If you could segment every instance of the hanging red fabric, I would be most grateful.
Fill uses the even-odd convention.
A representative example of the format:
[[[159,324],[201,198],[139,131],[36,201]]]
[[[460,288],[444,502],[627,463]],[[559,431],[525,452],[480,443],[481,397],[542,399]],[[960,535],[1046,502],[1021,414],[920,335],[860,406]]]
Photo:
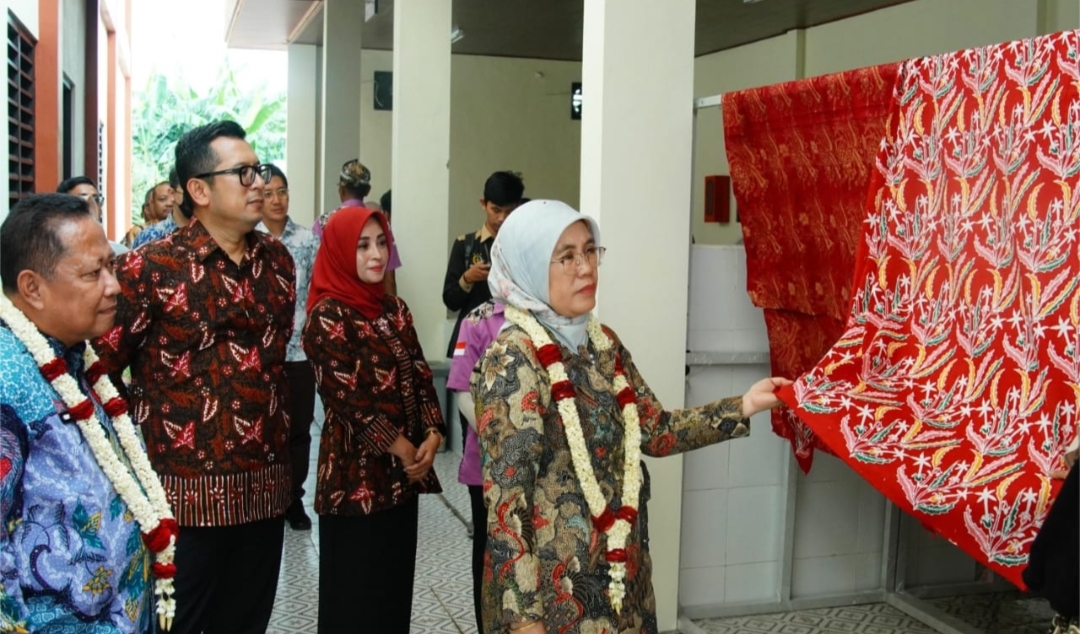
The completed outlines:
[[[774,376],[797,376],[811,369],[842,333],[848,309],[856,250],[866,212],[866,191],[883,132],[899,65],[890,64],[728,94],[723,98],[724,138],[747,256],[747,287],[753,304],[765,310]],[[813,448],[824,448],[804,424],[782,407],[773,413],[773,431],[792,441],[797,460],[805,472],[811,467]]]
[[[780,394],[801,419],[843,460],[905,511],[1018,586],[1030,545],[1060,485],[1049,478],[1076,432],[1080,395],[1080,98],[1080,33],[1069,32],[904,62],[901,69],[888,126],[871,181],[868,218],[860,244],[850,314],[843,335],[813,369]]]

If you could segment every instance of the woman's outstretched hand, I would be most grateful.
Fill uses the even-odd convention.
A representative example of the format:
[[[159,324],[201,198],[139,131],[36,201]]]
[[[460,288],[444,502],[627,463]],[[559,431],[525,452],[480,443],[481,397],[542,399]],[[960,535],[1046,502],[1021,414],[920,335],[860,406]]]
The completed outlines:
[[[742,398],[742,416],[747,419],[760,412],[773,409],[781,404],[781,400],[776,396],[775,391],[779,387],[791,385],[792,381],[788,379],[779,377],[770,377],[757,382],[751,386]]]

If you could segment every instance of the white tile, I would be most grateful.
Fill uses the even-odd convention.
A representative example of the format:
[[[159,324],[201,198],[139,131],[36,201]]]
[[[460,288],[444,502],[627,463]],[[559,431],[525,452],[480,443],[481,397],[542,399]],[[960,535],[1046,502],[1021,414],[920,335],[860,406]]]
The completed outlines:
[[[778,572],[779,564],[774,562],[739,565],[730,565],[725,568],[725,579],[724,586],[726,602],[761,602],[779,599],[779,576]]]
[[[719,567],[686,569],[680,571],[679,600],[680,606],[698,606],[719,604],[725,602],[725,567]]]
[[[680,555],[682,569],[721,566],[725,564],[726,532],[726,517],[728,498],[728,491],[720,490],[687,492],[683,498],[681,530]]]
[[[859,521],[857,547],[858,553],[882,553],[884,546],[885,513],[887,502],[886,498],[865,481],[860,481],[859,486]]]
[[[812,466],[810,472],[804,476],[801,475],[800,486],[803,480],[817,482],[840,481],[848,480],[852,477],[858,478],[857,474],[840,459],[824,452],[815,452]]]
[[[762,486],[730,489],[728,493],[726,551],[726,563],[731,564],[740,564],[779,561],[780,535],[782,528],[783,495],[781,486]]]
[[[816,482],[804,481],[797,487],[795,517],[794,556],[800,559],[857,553],[858,546],[860,503],[858,482]]]
[[[728,366],[699,366],[693,368],[687,382],[685,400],[687,407],[695,407],[710,403],[720,398],[734,394],[732,383],[732,368]]]
[[[881,559],[880,554],[855,554],[831,557],[802,558],[794,560],[792,572],[792,598],[799,598],[830,595],[877,589],[880,584],[880,571]]]
[[[732,443],[725,442],[687,453],[684,457],[683,464],[683,492],[728,488],[729,484],[728,478],[729,454]]]
[[[766,486],[779,485],[784,482],[784,465],[790,451],[790,445],[772,433],[768,415],[754,417],[751,421],[751,436],[728,441],[729,449],[728,485],[732,487],[747,486]]]

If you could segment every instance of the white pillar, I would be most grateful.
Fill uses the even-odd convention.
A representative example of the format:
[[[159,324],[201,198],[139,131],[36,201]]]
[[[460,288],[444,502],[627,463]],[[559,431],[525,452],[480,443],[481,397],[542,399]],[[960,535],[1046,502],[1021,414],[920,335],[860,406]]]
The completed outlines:
[[[581,142],[581,211],[597,218],[608,253],[600,274],[598,316],[613,327],[633,354],[635,363],[667,409],[683,406],[687,311],[691,193],[692,110],[695,26],[695,0],[584,0],[582,89],[584,97]],[[678,457],[647,461],[652,477],[652,499],[649,510],[653,580],[661,632],[676,629],[679,573],[679,547],[682,491],[682,460]]]
[[[317,184],[320,176],[316,154],[319,144],[317,75],[317,46],[291,43],[288,48],[287,139],[286,174],[289,180],[290,196],[290,216],[298,223],[310,227],[321,212],[322,202],[317,196]]]
[[[336,189],[342,163],[358,157],[360,152],[361,30],[364,23],[364,3],[353,0],[326,0],[323,10],[323,56],[321,137],[322,141],[321,182],[323,195],[321,207],[317,213],[338,207],[341,203]]]
[[[451,0],[409,0],[394,3],[392,158],[393,226],[403,264],[397,275],[398,292],[410,307],[421,343],[428,359],[444,359],[446,347],[444,328],[446,312],[441,300],[442,283],[446,267],[449,224],[448,199],[449,191],[450,87],[451,60],[450,56]]]

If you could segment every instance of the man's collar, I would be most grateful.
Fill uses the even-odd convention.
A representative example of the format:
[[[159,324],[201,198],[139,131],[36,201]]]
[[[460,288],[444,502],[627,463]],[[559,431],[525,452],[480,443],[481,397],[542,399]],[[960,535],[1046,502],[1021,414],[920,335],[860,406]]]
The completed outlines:
[[[481,227],[481,228],[476,234],[476,235],[480,242],[485,242],[489,239],[494,238],[494,234],[490,230],[486,223]]]
[[[200,261],[204,261],[216,251],[220,251],[223,255],[227,256],[213,237],[196,217],[192,217],[186,228],[181,230],[182,234],[188,245],[196,254]],[[241,264],[246,260],[256,257],[261,249],[261,244],[255,231],[251,231],[245,236],[247,245]]]
[[[286,216],[286,221],[280,239],[283,239],[293,234],[299,227],[299,225],[293,221],[290,216]],[[260,221],[255,229],[271,235],[273,235],[272,231],[269,228],[264,221]]]

